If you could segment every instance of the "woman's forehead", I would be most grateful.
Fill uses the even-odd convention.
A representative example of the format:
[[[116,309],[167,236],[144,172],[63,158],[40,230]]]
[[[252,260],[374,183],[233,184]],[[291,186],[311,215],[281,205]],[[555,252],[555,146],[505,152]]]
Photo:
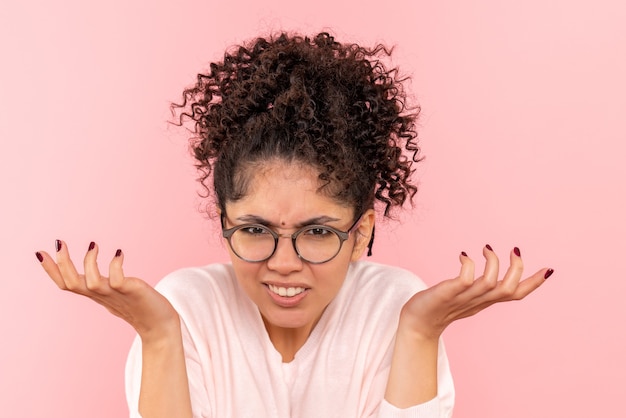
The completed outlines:
[[[330,191],[319,178],[320,171],[315,167],[311,165],[297,161],[287,161],[280,159],[273,159],[268,161],[252,163],[241,169],[236,176],[240,178],[235,182],[240,189],[237,194],[242,199],[258,194],[266,198],[269,192],[272,196],[284,189],[301,192],[308,194],[319,194],[323,196],[328,196]]]
[[[324,192],[324,187],[320,188],[319,172],[315,168],[299,163],[274,162],[265,164],[250,174],[245,195],[235,201],[226,202],[226,209],[229,217],[238,218],[251,218],[258,217],[277,225],[290,224],[300,224],[309,219],[326,217],[340,220],[352,215],[351,206],[343,204]]]

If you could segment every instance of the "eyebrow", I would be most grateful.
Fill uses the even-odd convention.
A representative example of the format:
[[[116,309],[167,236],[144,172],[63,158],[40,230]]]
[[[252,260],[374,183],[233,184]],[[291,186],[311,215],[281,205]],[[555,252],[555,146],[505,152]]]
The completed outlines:
[[[322,216],[314,217],[301,222],[295,225],[296,228],[299,228],[310,225],[322,225],[329,222],[339,221],[341,219],[323,215]],[[235,218],[239,221],[246,223],[251,223],[263,225],[265,226],[280,227],[280,225],[273,224],[273,223],[257,215],[248,214]]]

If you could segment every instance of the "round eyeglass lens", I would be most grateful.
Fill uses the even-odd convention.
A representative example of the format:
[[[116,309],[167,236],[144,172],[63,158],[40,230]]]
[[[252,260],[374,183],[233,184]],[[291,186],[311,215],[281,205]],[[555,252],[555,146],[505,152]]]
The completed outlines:
[[[333,230],[319,226],[312,226],[299,231],[295,241],[296,249],[301,258],[312,263],[322,263],[328,261],[337,255],[340,250],[342,242],[339,236]]]
[[[304,260],[313,263],[323,263],[334,258],[341,249],[342,239],[333,229],[318,225],[313,225],[299,230],[295,236],[295,248],[298,255]],[[231,247],[235,254],[246,261],[255,262],[263,261],[272,256],[275,250],[276,241],[279,236],[268,228],[261,225],[249,225],[236,229],[231,235],[229,241]]]
[[[275,245],[275,239],[271,232],[266,227],[260,226],[247,226],[236,230],[230,237],[230,244],[233,251],[242,259],[253,262],[262,261],[268,258],[273,254]]]

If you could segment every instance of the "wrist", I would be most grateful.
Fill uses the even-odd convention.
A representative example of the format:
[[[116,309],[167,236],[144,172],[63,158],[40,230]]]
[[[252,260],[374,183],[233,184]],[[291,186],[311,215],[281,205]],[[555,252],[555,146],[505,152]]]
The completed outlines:
[[[179,317],[177,316],[165,322],[158,323],[158,326],[140,329],[136,330],[144,346],[149,345],[163,345],[173,341],[177,342],[181,340],[182,336],[180,321]]]
[[[403,309],[400,315],[398,327],[398,335],[416,342],[427,343],[438,342],[442,334],[444,329],[437,327],[430,323],[424,318],[415,318],[413,315],[405,313]]]

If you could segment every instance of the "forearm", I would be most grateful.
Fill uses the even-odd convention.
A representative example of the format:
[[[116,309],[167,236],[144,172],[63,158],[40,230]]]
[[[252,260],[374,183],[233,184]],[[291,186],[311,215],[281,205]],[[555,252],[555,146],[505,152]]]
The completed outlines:
[[[143,418],[151,418],[192,417],[191,404],[180,325],[173,327],[163,335],[142,338],[142,367],[141,388],[139,402],[139,410]]]
[[[438,360],[439,338],[432,336],[424,336],[416,332],[407,324],[401,320],[397,332],[389,377],[385,394],[385,399],[391,404],[399,408],[406,408],[427,402],[437,396],[437,366]]]

